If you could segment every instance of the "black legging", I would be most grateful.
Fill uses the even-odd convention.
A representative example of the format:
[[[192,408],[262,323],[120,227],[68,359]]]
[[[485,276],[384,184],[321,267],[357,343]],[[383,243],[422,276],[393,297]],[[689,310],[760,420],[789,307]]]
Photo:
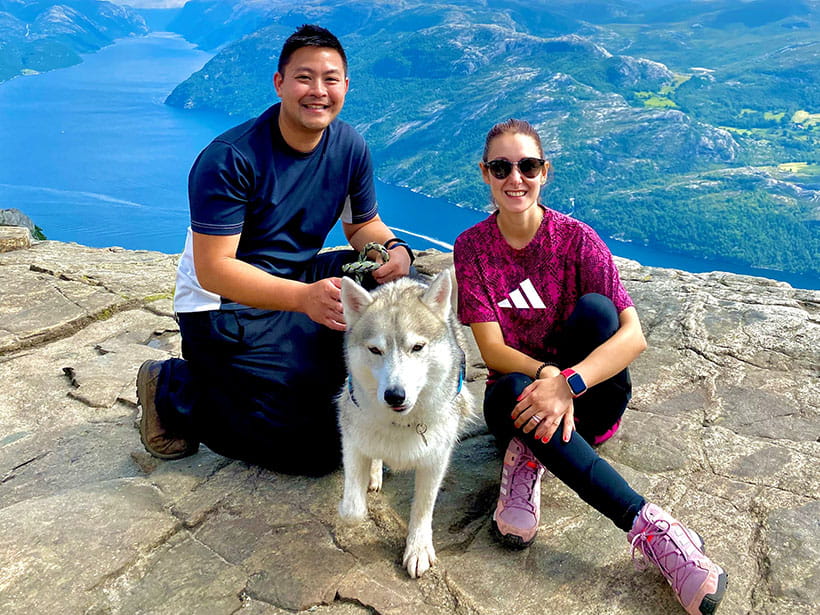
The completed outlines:
[[[532,378],[522,373],[507,374],[487,386],[484,403],[484,415],[490,431],[501,446],[505,446],[513,436],[517,436],[550,471],[577,493],[585,501],[610,519],[621,529],[629,531],[636,516],[645,502],[609,464],[599,456],[585,438],[593,442],[595,437],[608,431],[621,417],[631,396],[631,384],[628,371],[624,370],[612,378],[591,388],[581,397],[574,400],[577,431],[566,444],[562,439],[563,431],[560,427],[546,445],[534,437],[535,429],[528,434],[514,427],[511,412],[524,388],[533,382]],[[619,325],[617,312],[611,301],[602,295],[589,294],[582,296],[572,314],[563,327],[557,346],[559,354],[555,359],[562,368],[576,364],[615,332]]]

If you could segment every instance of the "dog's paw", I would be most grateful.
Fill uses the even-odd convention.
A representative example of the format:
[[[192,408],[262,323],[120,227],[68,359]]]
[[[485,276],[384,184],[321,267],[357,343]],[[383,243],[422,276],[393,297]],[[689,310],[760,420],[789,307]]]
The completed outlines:
[[[340,503],[338,509],[339,516],[342,521],[347,524],[356,524],[362,522],[365,518],[367,514],[367,510],[366,505],[356,503],[343,499]]]
[[[432,541],[426,543],[408,544],[406,548],[403,560],[403,564],[411,578],[420,578],[436,561],[436,556]]]
[[[383,464],[381,459],[373,459],[371,463],[368,491],[373,492],[378,492],[381,490],[383,478]]]

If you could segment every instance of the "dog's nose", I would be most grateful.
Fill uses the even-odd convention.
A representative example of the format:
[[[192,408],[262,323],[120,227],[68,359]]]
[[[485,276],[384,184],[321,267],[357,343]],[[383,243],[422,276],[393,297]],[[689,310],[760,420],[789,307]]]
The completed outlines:
[[[385,390],[384,397],[385,402],[390,406],[394,408],[399,408],[404,405],[405,397],[405,393],[402,387],[392,387]]]

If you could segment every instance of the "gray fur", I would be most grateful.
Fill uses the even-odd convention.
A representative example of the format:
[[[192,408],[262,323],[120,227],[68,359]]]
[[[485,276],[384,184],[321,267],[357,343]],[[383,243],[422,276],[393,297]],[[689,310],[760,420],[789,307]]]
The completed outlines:
[[[452,273],[447,270],[437,276],[429,286],[404,278],[380,287],[371,294],[350,279],[342,279],[342,300],[347,325],[345,348],[350,384],[339,398],[339,418],[342,435],[345,478],[344,495],[339,509],[342,520],[359,521],[366,515],[366,491],[381,489],[383,460],[394,470],[416,470],[415,487],[404,562],[411,577],[419,577],[436,561],[432,541],[432,514],[436,496],[463,422],[473,414],[474,400],[466,387],[458,385],[464,354],[464,337],[452,311],[455,294]]]

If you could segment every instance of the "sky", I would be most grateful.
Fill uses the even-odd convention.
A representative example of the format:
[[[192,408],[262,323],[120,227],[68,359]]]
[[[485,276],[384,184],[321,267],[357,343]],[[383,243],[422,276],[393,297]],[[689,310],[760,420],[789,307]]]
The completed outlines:
[[[175,8],[183,6],[188,0],[110,0],[115,4],[132,7],[138,9],[150,9]]]

